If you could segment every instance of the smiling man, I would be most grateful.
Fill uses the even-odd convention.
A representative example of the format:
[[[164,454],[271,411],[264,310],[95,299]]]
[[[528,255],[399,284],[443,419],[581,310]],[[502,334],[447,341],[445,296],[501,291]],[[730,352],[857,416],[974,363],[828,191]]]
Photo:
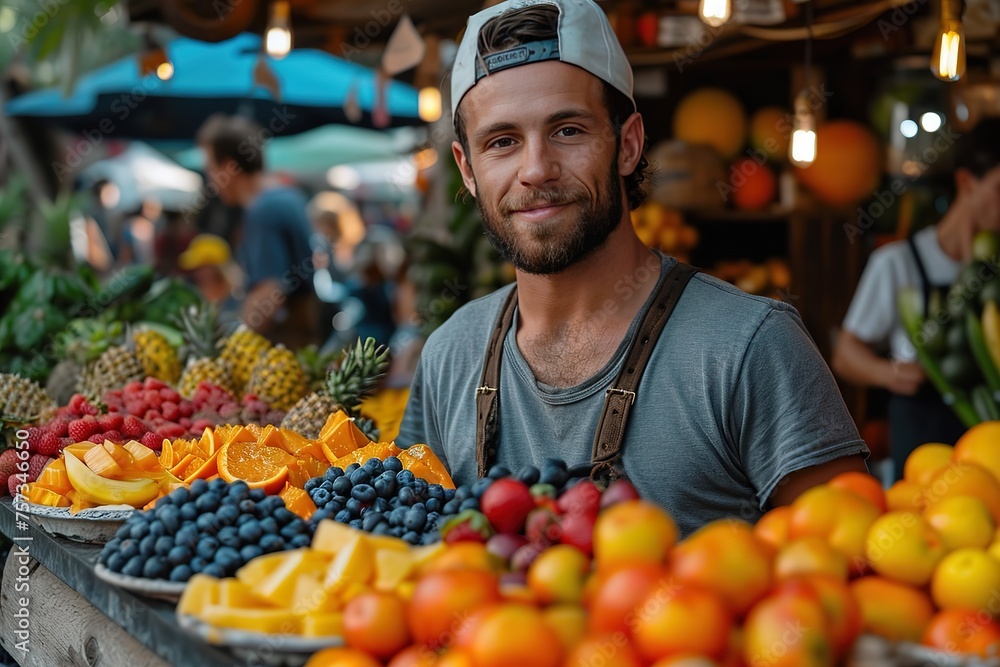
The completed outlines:
[[[732,515],[752,522],[771,505],[788,503],[804,490],[847,470],[864,470],[867,452],[824,361],[792,306],[744,293],[644,246],[632,229],[629,212],[643,201],[645,127],[633,101],[631,68],[600,7],[590,0],[510,0],[470,17],[452,72],[452,111],[458,137],[452,148],[466,186],[477,202],[488,238],[517,271],[516,284],[465,306],[430,337],[422,352],[398,442],[403,446],[424,441],[445,461],[457,483],[470,483],[498,462],[515,471],[554,456],[572,465],[591,464],[596,476],[626,475],[643,495],[667,507],[685,535],[710,520]]]

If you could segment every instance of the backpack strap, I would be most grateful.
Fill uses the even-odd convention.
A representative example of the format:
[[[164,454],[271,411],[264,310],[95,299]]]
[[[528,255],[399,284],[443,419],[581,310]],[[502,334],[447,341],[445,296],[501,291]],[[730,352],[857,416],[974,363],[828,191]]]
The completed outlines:
[[[513,323],[514,314],[517,303],[517,288],[516,283],[505,300],[495,325],[487,349],[480,381],[476,391],[477,422],[476,427],[476,454],[478,474],[479,478],[485,477],[489,466],[496,456],[496,430],[498,418],[499,386],[501,360],[504,340]]]

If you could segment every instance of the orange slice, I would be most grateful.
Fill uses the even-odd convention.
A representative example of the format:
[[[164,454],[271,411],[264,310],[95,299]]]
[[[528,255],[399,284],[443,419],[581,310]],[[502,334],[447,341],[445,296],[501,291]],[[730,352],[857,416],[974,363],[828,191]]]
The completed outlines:
[[[229,430],[222,439],[223,445],[233,442],[256,442],[258,435],[245,426],[240,425],[224,427]]]
[[[360,448],[367,446],[370,442],[366,436],[360,431],[352,420],[344,420],[336,427],[327,439],[321,440],[321,447],[324,454],[329,461],[333,463]]]
[[[263,430],[261,434],[258,438],[258,443],[265,446],[286,449],[286,445],[283,437],[279,429],[272,424],[268,424]]]
[[[210,428],[206,427],[200,440],[200,444],[202,449],[206,455],[211,456],[215,454],[221,445],[222,438],[216,434],[217,433]]]
[[[279,429],[284,442],[284,448],[290,453],[294,455],[299,455],[301,450],[305,450],[318,452],[317,456],[322,456],[322,451],[318,443],[303,436],[292,430],[284,428]]]
[[[205,479],[218,473],[218,451],[206,460],[202,458],[195,458],[185,470],[184,484],[189,484],[196,479]]]
[[[399,455],[400,451],[393,443],[376,443],[372,442],[365,446],[357,449],[345,456],[338,459],[334,463],[335,467],[345,468],[352,463],[364,464],[369,458],[376,458],[383,460],[391,456],[395,456]]]
[[[295,463],[296,459],[279,448],[262,446],[254,442],[230,442],[219,451],[217,464],[219,476],[227,482],[243,480],[252,488],[262,488],[269,494],[277,494],[284,486],[289,476],[289,466]]]
[[[180,478],[184,478],[184,472],[192,461],[196,459],[195,455],[188,453],[183,456],[176,464],[169,469],[169,472],[173,475]]]
[[[290,484],[302,488],[309,479],[323,476],[326,471],[332,465],[324,458],[317,458],[310,456],[298,456],[296,463],[289,466],[289,476],[288,480]]]
[[[317,509],[315,504],[306,492],[302,489],[287,483],[279,495],[284,500],[286,508],[293,512],[304,520],[308,520]]]
[[[170,469],[174,464],[174,452],[172,443],[168,440],[165,440],[162,445],[162,448],[159,454],[159,464],[165,469]]]
[[[456,488],[444,464],[426,444],[415,444],[397,455],[405,469],[411,470],[416,476],[425,478],[429,482],[441,484],[444,488]]]
[[[342,410],[338,410],[337,412],[329,416],[319,434],[319,440],[324,441],[328,441],[337,428],[344,422],[349,419],[348,415]]]

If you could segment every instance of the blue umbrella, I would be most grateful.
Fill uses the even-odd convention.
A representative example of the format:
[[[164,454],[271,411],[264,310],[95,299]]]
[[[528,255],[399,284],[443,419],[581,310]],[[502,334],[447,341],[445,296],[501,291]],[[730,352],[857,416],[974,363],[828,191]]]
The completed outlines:
[[[208,115],[219,112],[251,116],[275,134],[292,134],[330,123],[354,122],[372,128],[380,115],[375,113],[380,86],[376,72],[315,49],[297,49],[281,60],[265,59],[277,85],[276,91],[267,73],[255,75],[261,49],[261,37],[253,34],[244,34],[216,44],[179,37],[169,43],[166,52],[173,66],[173,76],[164,82],[154,74],[142,76],[136,56],[122,59],[81,77],[69,98],[56,89],[38,90],[10,100],[3,112],[11,116],[50,118],[65,126],[100,137],[107,136],[152,139],[192,138]],[[383,108],[389,115],[379,126],[418,125],[418,90],[402,82],[387,80],[382,85]],[[344,110],[352,95],[359,113],[355,116]]]

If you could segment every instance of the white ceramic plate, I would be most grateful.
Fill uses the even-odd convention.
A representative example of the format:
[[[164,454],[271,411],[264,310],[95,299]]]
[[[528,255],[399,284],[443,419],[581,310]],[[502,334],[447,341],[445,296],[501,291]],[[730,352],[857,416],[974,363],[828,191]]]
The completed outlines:
[[[111,571],[99,562],[95,568],[95,575],[102,580],[134,593],[148,597],[160,599],[172,602],[177,602],[185,590],[186,582],[172,582],[164,580],[156,580],[129,576]]]
[[[15,500],[15,509],[28,513],[43,531],[51,535],[89,544],[104,544],[114,537],[118,529],[136,509],[126,505],[107,506],[85,509],[73,515],[68,507],[55,507],[40,505],[28,502],[24,496],[20,495]]]
[[[325,648],[344,645],[343,638],[338,636],[324,637],[304,637],[296,635],[276,635],[231,629],[214,627],[190,615],[178,614],[178,622],[181,627],[211,644],[225,648],[248,664],[265,665],[272,667],[300,667],[306,663],[312,654]]]

